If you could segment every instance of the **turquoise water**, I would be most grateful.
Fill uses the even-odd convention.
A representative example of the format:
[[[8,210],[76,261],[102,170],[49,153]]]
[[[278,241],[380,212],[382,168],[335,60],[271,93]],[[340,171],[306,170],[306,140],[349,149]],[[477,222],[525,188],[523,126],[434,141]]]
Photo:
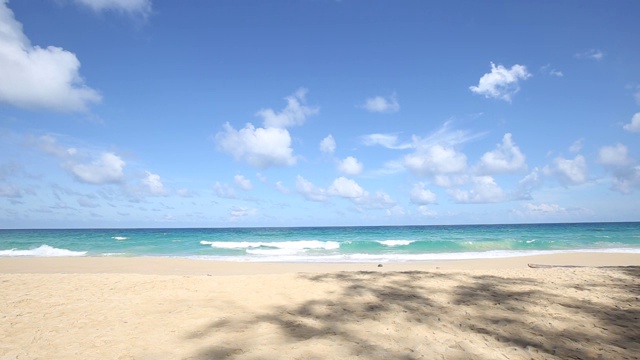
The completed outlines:
[[[640,222],[628,223],[531,224],[515,225],[409,226],[359,227],[251,228],[197,229],[106,229],[0,230],[0,257],[35,256],[156,256],[238,261],[333,262],[384,261],[406,261],[508,257],[547,253],[586,251],[640,253]]]

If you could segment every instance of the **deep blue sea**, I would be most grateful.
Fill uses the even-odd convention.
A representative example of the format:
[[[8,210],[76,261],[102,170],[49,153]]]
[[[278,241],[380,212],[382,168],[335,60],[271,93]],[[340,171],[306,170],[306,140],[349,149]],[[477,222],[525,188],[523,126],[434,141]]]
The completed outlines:
[[[236,261],[297,262],[357,262],[414,261],[509,257],[549,253],[594,251],[640,253],[640,222],[627,223],[526,224],[518,225],[403,226],[264,228],[135,229],[104,229],[0,230],[0,257],[92,256],[147,257],[173,257]]]

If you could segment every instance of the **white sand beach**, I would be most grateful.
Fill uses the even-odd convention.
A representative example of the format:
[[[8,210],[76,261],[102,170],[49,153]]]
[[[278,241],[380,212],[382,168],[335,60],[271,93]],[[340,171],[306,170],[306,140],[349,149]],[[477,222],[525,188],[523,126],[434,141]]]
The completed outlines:
[[[640,254],[596,254],[580,253],[501,259],[420,263],[332,264],[235,263],[154,258],[0,258],[0,359],[361,359],[567,359],[635,359],[640,352]],[[585,266],[579,267],[528,268],[528,263]]]

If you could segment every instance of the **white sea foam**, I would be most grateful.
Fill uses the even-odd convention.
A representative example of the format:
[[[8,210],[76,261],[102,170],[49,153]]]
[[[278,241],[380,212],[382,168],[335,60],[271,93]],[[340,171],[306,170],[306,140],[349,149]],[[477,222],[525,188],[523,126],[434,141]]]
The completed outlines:
[[[113,237],[112,238],[112,239],[120,241],[124,240],[128,240],[129,239],[128,237],[120,236],[115,236]]]
[[[510,258],[517,257],[561,253],[582,253],[586,252],[609,253],[640,253],[640,249],[636,248],[617,248],[613,249],[593,249],[571,250],[555,250],[551,251],[533,250],[499,250],[480,252],[471,252],[416,254],[343,254],[321,255],[312,255],[301,253],[292,254],[276,253],[279,250],[273,249],[271,254],[266,250],[260,254],[261,256],[250,255],[244,256],[187,256],[187,258],[206,260],[249,262],[283,262],[332,263],[372,263],[430,261],[485,259]]]
[[[205,245],[209,245],[214,248],[223,249],[241,249],[264,248],[273,248],[291,250],[303,250],[318,249],[331,250],[340,248],[340,242],[330,241],[304,240],[302,241],[265,242],[251,242],[247,241],[239,242],[205,241],[201,241],[200,244]]]
[[[392,247],[400,246],[404,246],[411,245],[409,244],[416,242],[412,240],[384,240],[382,241],[376,241],[379,243],[385,246]]]
[[[44,244],[37,248],[28,250],[20,250],[16,249],[4,250],[0,250],[0,256],[5,257],[59,257],[84,256],[88,253],[85,251],[75,251],[64,249],[60,249]]]

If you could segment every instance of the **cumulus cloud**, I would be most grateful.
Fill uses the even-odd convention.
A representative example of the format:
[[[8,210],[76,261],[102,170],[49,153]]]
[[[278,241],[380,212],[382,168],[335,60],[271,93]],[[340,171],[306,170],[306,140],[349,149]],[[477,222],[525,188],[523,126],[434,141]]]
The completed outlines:
[[[330,154],[334,152],[336,148],[336,143],[332,135],[331,134],[327,136],[320,142],[320,151],[324,153],[328,153]]]
[[[316,107],[307,107],[305,97],[308,90],[303,88],[296,91],[296,93],[285,98],[287,105],[284,109],[279,112],[277,112],[272,109],[261,109],[255,114],[263,119],[263,123],[266,128],[274,127],[275,128],[284,128],[296,125],[303,125],[308,116],[316,115],[320,110]]]
[[[383,191],[376,191],[375,193],[371,194],[365,191],[364,195],[360,197],[351,198],[352,202],[357,205],[358,209],[385,209],[389,210],[393,211],[404,210],[400,207],[398,207],[396,201],[393,200],[390,195],[389,195]],[[389,215],[389,211],[387,212]]]
[[[455,189],[449,189],[448,192],[455,202],[460,203],[492,203],[504,201],[509,199],[503,190],[498,186],[493,177],[489,176],[477,176],[472,178],[473,187],[469,190]]]
[[[152,173],[146,170],[145,175],[142,181],[146,187],[150,194],[158,196],[166,195],[166,191],[164,185],[161,180],[161,177],[157,174]]]
[[[467,158],[465,154],[457,150],[456,147],[484,135],[479,133],[475,134],[459,130],[455,131],[450,128],[451,122],[446,122],[443,126],[425,138],[413,135],[412,140],[412,148],[416,148],[413,153],[405,155],[402,161],[402,165],[411,172],[416,175],[430,177],[448,176],[462,173],[467,170]]]
[[[22,30],[22,24],[16,20],[13,13],[7,6],[7,0],[0,0],[0,101],[15,106],[25,108],[39,108],[65,112],[80,111],[86,111],[89,104],[101,102],[101,95],[95,90],[85,85],[83,78],[79,75],[80,63],[76,55],[59,47],[51,46],[44,48],[32,45]]]
[[[74,164],[69,166],[71,172],[79,181],[92,184],[105,184],[121,182],[124,176],[124,172],[123,171],[126,164],[118,155],[110,152],[105,152],[100,155],[100,157],[86,164]]]
[[[273,128],[255,128],[252,124],[248,124],[243,128],[239,130],[235,130],[228,122],[223,126],[224,131],[217,134],[215,138],[220,149],[230,154],[238,161],[243,161],[253,166],[263,169],[276,166],[290,166],[295,164],[297,160],[293,153],[291,146],[291,137],[289,133],[286,129],[271,127]]]
[[[243,190],[247,191],[252,189],[252,185],[250,180],[241,175],[235,175],[234,178],[234,182],[237,187]]]
[[[436,194],[425,188],[425,184],[421,182],[417,182],[419,183],[414,184],[412,189],[410,193],[410,201],[415,204],[422,205],[434,204],[437,200]]]
[[[634,161],[629,157],[627,147],[624,145],[619,143],[612,146],[605,146],[599,149],[598,158],[598,163],[606,167],[611,167],[615,168],[627,166]]]
[[[365,109],[370,112],[386,113],[390,113],[399,111],[400,107],[394,92],[390,97],[377,96],[370,98],[366,99],[365,103],[361,106]]]
[[[508,133],[503,136],[502,143],[497,145],[495,150],[485,153],[481,158],[478,171],[482,174],[492,175],[494,174],[513,173],[526,170],[527,166],[525,162],[525,157],[520,150],[515,144],[512,139],[512,134]]]
[[[108,10],[113,10],[120,11],[132,14],[140,14],[146,16],[151,12],[152,6],[151,0],[73,0],[77,3],[88,7],[97,12]]]
[[[631,132],[640,132],[640,112],[639,112],[635,114],[634,114],[632,118],[630,123],[623,126],[624,130]]]
[[[304,197],[308,200],[320,202],[324,202],[328,200],[325,190],[317,187],[303,177],[298,175],[296,179],[296,190]]]
[[[367,146],[372,146],[379,145],[389,149],[394,149],[399,150],[411,148],[413,146],[410,143],[398,144],[398,136],[394,134],[370,134],[362,136],[361,139],[362,143]]]
[[[215,139],[218,145],[219,149],[230,154],[238,161],[243,161],[253,166],[263,169],[275,166],[290,166],[295,164],[297,160],[291,147],[291,137],[286,127],[303,124],[307,117],[318,113],[318,109],[304,105],[307,89],[300,89],[294,94],[285,98],[288,104],[280,113],[268,108],[258,111],[257,116],[263,117],[264,128],[256,127],[248,122],[243,129],[235,130],[228,122],[223,125],[224,131],[216,134]]]
[[[331,195],[347,198],[359,198],[365,196],[366,192],[354,180],[343,177],[339,177],[333,181],[332,185],[328,188],[327,193]]]
[[[586,160],[583,155],[578,155],[573,159],[566,159],[562,157],[557,157],[551,167],[547,166],[544,169],[545,174],[556,177],[560,182],[566,185],[577,185],[585,183],[588,180],[587,175],[587,167]]]
[[[407,155],[404,158],[403,163],[406,168],[417,176],[431,176],[443,174],[460,173],[464,171],[467,167],[467,157],[462,153],[457,152],[454,148],[436,144]]]
[[[611,146],[605,146],[600,149],[598,155],[598,162],[613,173],[613,180],[612,189],[625,194],[631,193],[636,189],[640,189],[640,166],[637,165],[635,160],[628,155],[628,148],[622,144],[618,144]]]
[[[343,173],[349,175],[357,175],[363,172],[363,164],[354,157],[350,156],[338,162],[338,170]]]
[[[600,50],[596,49],[591,49],[583,52],[577,53],[576,52],[575,56],[580,59],[590,59],[594,60],[599,61],[603,59],[605,55],[605,53]]]
[[[510,102],[513,95],[519,91],[519,80],[525,80],[532,76],[527,70],[525,66],[517,64],[508,69],[501,65],[496,66],[492,61],[491,63],[491,72],[483,75],[480,79],[477,86],[470,86],[469,89],[474,93],[485,96],[487,98],[494,98],[503,100]]]
[[[61,167],[67,171],[77,180],[85,183],[98,185],[103,184],[121,183],[124,179],[124,170],[126,163],[121,157],[112,152],[104,152],[97,153],[90,151],[82,150],[72,147],[67,147],[59,144],[54,136],[50,135],[45,135],[38,137],[29,139],[29,142],[37,148],[62,160]]]

